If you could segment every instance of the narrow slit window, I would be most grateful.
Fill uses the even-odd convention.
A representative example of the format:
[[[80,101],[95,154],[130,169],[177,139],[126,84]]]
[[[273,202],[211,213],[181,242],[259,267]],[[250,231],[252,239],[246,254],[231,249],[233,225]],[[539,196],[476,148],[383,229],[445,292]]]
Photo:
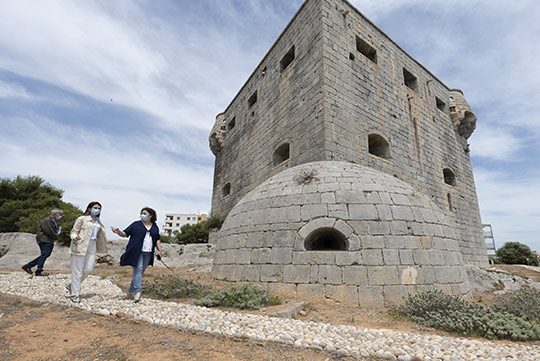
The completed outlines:
[[[436,102],[436,106],[439,110],[444,112],[446,108],[446,104],[442,100],[437,97],[435,98]]]
[[[386,159],[390,159],[390,147],[388,142],[381,136],[377,134],[368,134],[368,143],[369,153],[376,156]]]
[[[236,117],[232,117],[234,118],[230,120],[227,125],[227,130],[229,131],[233,129],[235,127]]]
[[[231,191],[231,185],[230,183],[226,183],[223,187],[222,189],[222,193],[223,197],[226,197],[230,195]]]
[[[356,46],[357,50],[370,60],[375,63],[377,63],[377,54],[375,48],[374,48],[369,44],[360,38],[360,37],[356,36]]]
[[[248,104],[249,108],[256,104],[257,100],[257,91],[255,91],[248,99]]]
[[[280,62],[280,67],[282,73],[292,62],[295,58],[295,48],[293,45],[288,52],[284,55]]]
[[[414,75],[404,68],[403,69],[404,81],[405,85],[416,92],[417,92],[418,84],[417,79]]]
[[[451,169],[447,168],[446,167],[443,171],[444,183],[452,186],[456,186],[456,177],[454,173]]]
[[[447,196],[448,206],[450,211],[453,211],[453,207],[450,193],[448,193]]]
[[[278,165],[284,162],[289,159],[290,155],[290,148],[289,143],[285,143],[281,145],[274,151],[273,156],[273,162],[274,166]]]

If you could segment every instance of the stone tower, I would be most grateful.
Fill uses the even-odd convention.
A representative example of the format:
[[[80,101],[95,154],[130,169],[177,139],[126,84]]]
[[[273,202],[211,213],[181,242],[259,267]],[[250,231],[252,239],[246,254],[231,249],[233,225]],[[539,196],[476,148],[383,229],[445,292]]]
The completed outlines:
[[[454,294],[467,294],[468,282],[462,266],[468,264],[483,266],[488,264],[467,141],[475,128],[476,118],[459,89],[450,89],[402,49],[345,0],[306,0],[225,111],[218,115],[210,136],[210,147],[216,158],[211,212],[228,216],[218,236],[213,275],[223,280],[260,282],[276,293],[341,299],[351,303],[397,303],[403,295],[423,289],[440,288]]]

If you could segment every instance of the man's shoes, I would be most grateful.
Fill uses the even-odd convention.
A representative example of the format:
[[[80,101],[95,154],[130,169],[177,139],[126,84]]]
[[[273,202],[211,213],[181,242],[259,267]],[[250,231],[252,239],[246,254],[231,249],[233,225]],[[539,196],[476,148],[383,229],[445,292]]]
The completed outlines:
[[[137,292],[139,293],[135,293],[134,298],[134,303],[138,303],[140,300],[141,296],[141,292]]]
[[[80,303],[80,300],[78,296],[71,296],[70,298],[73,303]]]
[[[134,299],[134,297],[135,293],[133,292],[128,292],[126,296],[127,299]]]
[[[67,284],[65,287],[66,290],[70,293],[71,293],[71,284]]]
[[[29,274],[33,274],[33,272],[30,267],[26,266],[28,265],[23,265],[21,268],[26,272]]]
[[[49,273],[45,272],[39,272],[39,274],[36,270],[35,276],[49,276]]]

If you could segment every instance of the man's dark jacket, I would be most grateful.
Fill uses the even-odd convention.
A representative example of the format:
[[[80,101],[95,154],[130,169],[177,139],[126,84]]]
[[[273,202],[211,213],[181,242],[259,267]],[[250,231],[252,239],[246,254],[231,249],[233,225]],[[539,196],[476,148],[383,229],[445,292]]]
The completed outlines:
[[[41,222],[35,239],[39,242],[45,242],[52,243],[58,239],[58,226],[54,219],[50,215],[41,221]]]

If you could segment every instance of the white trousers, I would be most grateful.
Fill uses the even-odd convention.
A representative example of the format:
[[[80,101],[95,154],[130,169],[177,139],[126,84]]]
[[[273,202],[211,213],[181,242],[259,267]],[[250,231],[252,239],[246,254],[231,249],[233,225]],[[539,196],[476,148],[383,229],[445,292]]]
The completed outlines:
[[[84,279],[86,279],[91,272],[94,268],[96,257],[96,240],[90,240],[89,245],[87,251],[85,255],[70,255],[71,273],[71,296],[79,296],[80,292],[80,286]]]

